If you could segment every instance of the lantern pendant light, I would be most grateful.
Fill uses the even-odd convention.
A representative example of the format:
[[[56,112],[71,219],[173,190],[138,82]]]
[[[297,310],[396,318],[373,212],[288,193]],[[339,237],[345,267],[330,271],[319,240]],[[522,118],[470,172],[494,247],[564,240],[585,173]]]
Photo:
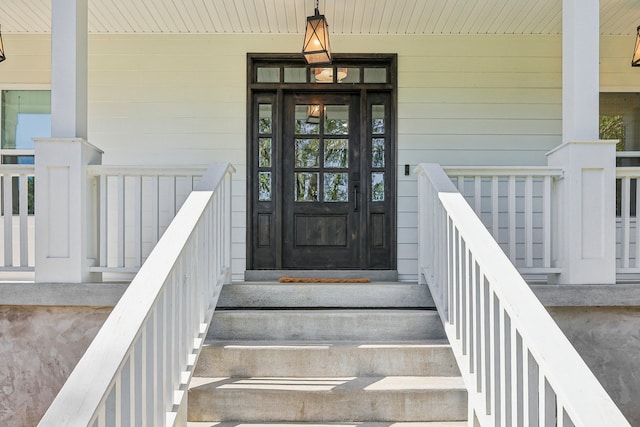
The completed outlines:
[[[306,29],[302,53],[308,64],[330,64],[332,61],[327,22],[324,16],[319,13],[318,4],[318,0],[316,0],[315,15],[307,17]]]
[[[632,61],[632,66],[636,66],[640,67],[640,26],[638,26],[637,30],[637,34],[635,46],[634,53]]]
[[[0,34],[0,62],[4,61],[6,58],[4,51],[3,45],[1,31]]]

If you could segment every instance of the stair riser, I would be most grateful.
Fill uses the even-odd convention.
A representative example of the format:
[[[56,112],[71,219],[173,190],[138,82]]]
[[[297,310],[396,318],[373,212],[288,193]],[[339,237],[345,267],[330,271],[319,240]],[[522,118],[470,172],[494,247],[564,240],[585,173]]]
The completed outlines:
[[[245,422],[304,422],[377,421],[381,422],[456,421],[466,419],[467,413],[466,393],[458,390],[373,392],[345,392],[337,391],[317,393],[240,390],[226,391],[219,389],[213,392],[191,390],[189,394],[189,421],[204,421],[208,420],[225,421],[241,420]]]
[[[366,376],[408,375],[431,376],[458,376],[459,372],[453,354],[448,346],[382,346],[378,345],[360,346],[355,345],[351,346],[319,345],[312,346],[268,347],[237,345],[203,347],[195,373],[195,376],[222,377],[315,376],[322,377],[333,376],[337,377]]]
[[[341,310],[334,311],[217,311],[214,315],[206,340],[317,340],[384,341],[429,340],[446,339],[445,333],[437,313],[432,311],[394,310],[366,312],[366,310],[358,311]]]
[[[314,284],[279,284],[230,284],[223,287],[217,307],[222,308],[233,308],[314,307],[337,308],[341,307],[352,308],[413,308],[436,307],[426,286],[410,284]]]

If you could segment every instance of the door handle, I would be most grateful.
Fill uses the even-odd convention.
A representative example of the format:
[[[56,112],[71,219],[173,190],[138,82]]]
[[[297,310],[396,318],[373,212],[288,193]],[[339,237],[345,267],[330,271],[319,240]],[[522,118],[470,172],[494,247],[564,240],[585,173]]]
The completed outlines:
[[[356,185],[355,184],[353,192],[354,200],[354,211],[357,212],[358,210],[358,186]]]

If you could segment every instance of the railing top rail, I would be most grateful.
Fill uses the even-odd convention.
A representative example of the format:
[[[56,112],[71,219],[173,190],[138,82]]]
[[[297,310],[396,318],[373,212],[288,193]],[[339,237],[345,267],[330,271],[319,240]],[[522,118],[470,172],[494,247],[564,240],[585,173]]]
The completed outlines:
[[[603,425],[629,426],[628,422],[574,348],[516,269],[503,252],[460,193],[456,190],[439,164],[420,164],[417,169],[418,173],[428,178],[438,194],[439,199],[464,240],[467,248],[482,267],[484,276],[492,283],[494,292],[516,328],[559,398],[565,403],[565,409],[578,426]]]
[[[22,164],[2,164],[0,167],[0,175],[18,175],[31,174],[31,175],[35,174],[35,165],[31,164],[24,165]]]
[[[83,426],[88,425],[118,372],[121,368],[137,337],[141,332],[154,305],[173,269],[175,264],[194,230],[221,179],[235,169],[229,164],[215,164],[210,167],[204,179],[211,184],[207,187],[191,193],[109,316],[87,350],[74,369],[54,402],[41,421],[40,425],[47,426],[52,425]]]
[[[206,165],[167,166],[147,166],[125,165],[90,165],[87,169],[89,174],[95,176],[183,176],[199,176],[204,174],[208,170]]]
[[[616,177],[619,178],[629,177],[633,178],[636,177],[640,177],[640,166],[636,167],[626,166],[624,167],[617,167],[616,170]]]
[[[617,151],[616,153],[616,157],[621,158],[635,158],[640,157],[640,151]]]
[[[560,177],[564,174],[561,168],[551,168],[544,166],[524,166],[520,167],[506,166],[488,166],[484,167],[472,166],[447,166],[442,167],[447,174],[451,176],[492,176],[506,177],[511,176],[524,177],[528,176],[539,177],[544,177],[548,176],[555,177]]]

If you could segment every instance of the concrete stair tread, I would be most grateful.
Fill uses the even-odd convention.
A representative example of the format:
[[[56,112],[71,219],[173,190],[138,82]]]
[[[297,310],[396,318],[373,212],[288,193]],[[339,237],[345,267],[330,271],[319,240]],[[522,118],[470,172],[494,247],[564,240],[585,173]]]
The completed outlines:
[[[389,376],[361,376],[352,377],[193,377],[189,389],[189,421],[221,420],[225,421],[242,420],[250,422],[283,422],[338,423],[346,421],[367,422],[463,421],[467,415],[467,394],[461,377]]]
[[[293,309],[277,310],[269,309],[217,310],[214,314],[206,340],[225,340],[229,341],[248,340],[351,341],[357,340],[370,341],[396,341],[442,339],[447,338],[437,312],[429,309],[339,309]]]
[[[398,308],[407,307],[434,307],[435,304],[426,286],[415,283],[383,282],[361,283],[289,283],[267,282],[237,282],[223,287],[217,308],[284,307],[394,307]]]
[[[280,427],[301,427],[305,426],[316,427],[467,427],[467,421],[447,421],[425,422],[351,422],[329,423],[258,423],[236,422],[229,421],[219,422],[206,421],[204,422],[188,422],[186,427]]]
[[[230,377],[193,377],[189,389],[201,388],[233,390],[290,391],[315,393],[328,391],[351,393],[355,391],[377,392],[392,391],[437,390],[466,390],[461,377],[425,376],[373,376],[369,377]]]

